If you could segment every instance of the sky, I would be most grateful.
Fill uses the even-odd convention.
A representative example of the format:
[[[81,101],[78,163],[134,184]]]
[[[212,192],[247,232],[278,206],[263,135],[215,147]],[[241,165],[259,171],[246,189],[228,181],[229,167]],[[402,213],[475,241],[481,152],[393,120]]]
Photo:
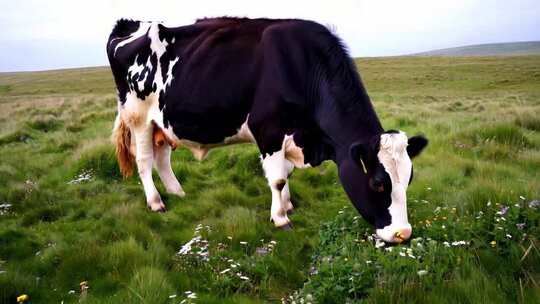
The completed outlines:
[[[442,48],[485,43],[540,40],[540,0],[410,0],[406,1],[398,0],[310,0],[306,1],[284,0],[260,1],[228,0],[214,1],[202,0],[182,1],[162,0],[98,0],[86,1],[64,0],[0,0],[0,72],[10,71],[39,70],[89,66],[108,65],[105,48],[108,36],[116,20],[122,18],[151,21],[163,21],[166,25],[177,26],[193,23],[197,18],[219,16],[298,18],[314,20],[331,28],[343,39],[354,57],[391,56],[408,54]]]

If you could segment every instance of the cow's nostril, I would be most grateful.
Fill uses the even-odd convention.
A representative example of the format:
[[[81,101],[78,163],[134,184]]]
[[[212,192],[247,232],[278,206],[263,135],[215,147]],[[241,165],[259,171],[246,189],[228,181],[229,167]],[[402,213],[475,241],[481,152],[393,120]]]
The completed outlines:
[[[396,242],[400,243],[409,239],[411,235],[412,232],[411,229],[405,228],[404,229],[400,229],[394,233],[394,238],[396,241]]]

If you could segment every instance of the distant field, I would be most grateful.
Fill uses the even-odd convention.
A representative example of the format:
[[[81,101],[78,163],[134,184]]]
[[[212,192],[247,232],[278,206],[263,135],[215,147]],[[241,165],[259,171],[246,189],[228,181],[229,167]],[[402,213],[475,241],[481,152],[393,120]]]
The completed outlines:
[[[137,178],[121,179],[109,138],[116,109],[115,90],[108,67],[28,73],[0,73],[0,303],[13,303],[17,295],[28,294],[32,303],[188,303],[415,303],[540,303],[540,295],[540,111],[540,56],[510,57],[416,57],[357,59],[359,70],[385,128],[403,130],[412,135],[422,131],[432,142],[415,163],[415,179],[409,190],[409,218],[414,230],[413,240],[405,245],[380,247],[372,238],[372,228],[354,211],[339,184],[335,165],[328,162],[317,168],[295,171],[291,179],[294,231],[277,231],[269,221],[270,194],[262,173],[256,146],[241,145],[214,150],[205,162],[198,162],[184,149],[173,154],[173,168],[188,195],[183,199],[166,195],[162,184],[156,182],[169,210],[164,214],[147,212],[143,190]],[[177,254],[181,247],[193,238],[197,239],[187,254]],[[81,293],[79,283],[87,280],[88,293]]]
[[[411,56],[507,56],[530,55],[540,55],[540,41],[531,41],[527,42],[519,42],[501,43],[483,44],[449,48],[429,51],[413,54]]]

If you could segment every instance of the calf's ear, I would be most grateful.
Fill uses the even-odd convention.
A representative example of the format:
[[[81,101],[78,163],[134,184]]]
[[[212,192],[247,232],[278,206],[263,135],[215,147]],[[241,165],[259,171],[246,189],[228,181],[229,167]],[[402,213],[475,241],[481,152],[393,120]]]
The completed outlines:
[[[407,153],[411,159],[419,155],[427,145],[428,143],[428,139],[421,135],[417,135],[412,137],[408,139]]]

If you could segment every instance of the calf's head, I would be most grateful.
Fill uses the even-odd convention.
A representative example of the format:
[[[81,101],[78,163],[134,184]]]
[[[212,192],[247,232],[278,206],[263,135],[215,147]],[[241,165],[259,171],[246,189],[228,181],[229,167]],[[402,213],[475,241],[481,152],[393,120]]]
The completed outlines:
[[[412,232],[412,228],[408,221],[406,192],[413,176],[412,158],[417,157],[429,142],[423,135],[407,138],[406,134],[400,131],[387,131],[366,141],[353,143],[350,148],[350,156],[339,164],[339,171],[340,179],[346,192],[356,208],[365,219],[375,226],[376,234],[386,242],[399,243],[410,238]]]

